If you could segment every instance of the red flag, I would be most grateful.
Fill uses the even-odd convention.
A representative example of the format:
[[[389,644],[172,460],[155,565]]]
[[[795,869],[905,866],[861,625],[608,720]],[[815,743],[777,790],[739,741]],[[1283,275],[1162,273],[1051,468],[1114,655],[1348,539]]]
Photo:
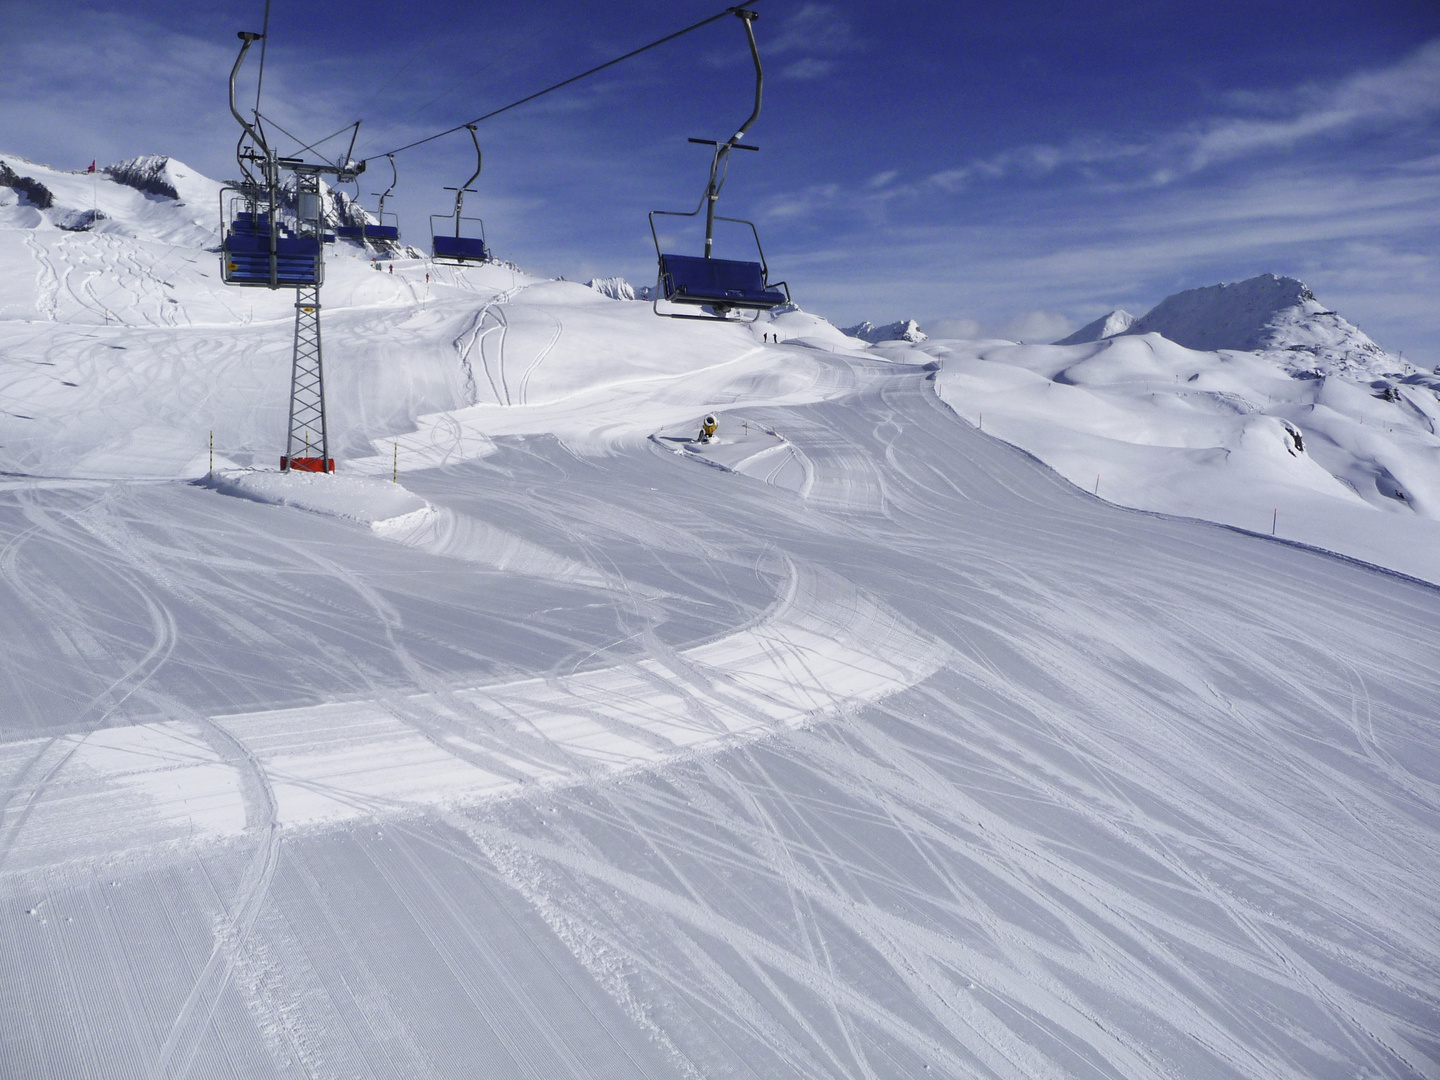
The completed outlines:
[[[92,160],[92,162],[86,171],[88,173],[94,173],[96,170],[96,160]]]

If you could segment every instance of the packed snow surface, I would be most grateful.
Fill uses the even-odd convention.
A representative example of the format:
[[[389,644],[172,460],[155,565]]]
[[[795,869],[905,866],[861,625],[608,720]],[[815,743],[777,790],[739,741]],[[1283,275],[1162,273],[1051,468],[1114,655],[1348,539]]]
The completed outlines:
[[[340,244],[329,254],[323,313],[336,475],[281,475],[293,296],[220,286],[212,230],[181,198],[5,159],[55,193],[55,207],[0,203],[0,756],[0,1075],[22,1077],[1024,1078],[1440,1076],[1440,732],[1440,596],[1436,512],[1433,388],[1421,378],[1294,375],[1271,351],[1195,351],[1150,331],[1062,347],[932,340],[871,345],[793,307],[750,326],[669,321],[578,283],[543,281],[498,264],[457,269]],[[106,219],[71,233],[52,219],[88,194]]]

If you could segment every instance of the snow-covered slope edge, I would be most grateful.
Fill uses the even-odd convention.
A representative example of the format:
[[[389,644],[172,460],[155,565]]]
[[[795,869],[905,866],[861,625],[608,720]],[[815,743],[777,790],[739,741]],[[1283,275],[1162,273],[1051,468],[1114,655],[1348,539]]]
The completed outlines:
[[[1073,346],[1024,346],[1006,342],[929,342],[924,351],[944,362],[936,384],[941,395],[961,416],[990,434],[1033,453],[1076,485],[1122,505],[1199,518],[1291,539],[1440,583],[1440,440],[1433,427],[1440,416],[1440,379],[1418,374],[1374,386],[1338,375],[1295,378],[1273,353],[1190,351],[1153,332]]]

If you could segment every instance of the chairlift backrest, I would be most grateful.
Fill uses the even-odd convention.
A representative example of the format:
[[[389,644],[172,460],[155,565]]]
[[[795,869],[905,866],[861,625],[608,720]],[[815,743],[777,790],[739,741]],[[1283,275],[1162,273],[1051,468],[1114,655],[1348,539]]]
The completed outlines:
[[[660,271],[664,296],[671,301],[710,304],[720,303],[740,307],[756,307],[767,309],[785,301],[785,293],[766,287],[763,265],[757,262],[668,254],[661,254]]]

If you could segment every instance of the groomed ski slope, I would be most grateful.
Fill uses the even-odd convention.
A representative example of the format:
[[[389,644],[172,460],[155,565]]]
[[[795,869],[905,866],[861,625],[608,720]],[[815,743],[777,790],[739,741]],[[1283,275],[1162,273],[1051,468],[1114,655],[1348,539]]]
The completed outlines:
[[[26,401],[51,435],[11,442],[0,492],[0,1018],[0,1075],[36,1077],[1423,1077],[1440,1075],[1440,739],[1435,730],[1440,593],[1425,583],[1257,535],[1108,505],[962,420],[936,392],[941,363],[886,360],[800,313],[781,317],[779,347],[738,328],[659,323],[645,307],[492,268],[462,272],[424,297],[422,262],[381,273],[336,262],[326,331],[347,484],[327,501],[235,468],[269,461],[283,417],[285,322],[117,329],[39,318],[5,325],[9,373],[38,355],[81,374]],[[218,480],[200,477],[201,386],[227,429]],[[127,435],[141,415],[180,434],[141,460]],[[707,449],[673,441],[719,409],[722,441]],[[106,344],[136,354],[128,365],[83,367]],[[385,486],[398,440],[403,494]],[[106,394],[133,385],[133,408]]]

